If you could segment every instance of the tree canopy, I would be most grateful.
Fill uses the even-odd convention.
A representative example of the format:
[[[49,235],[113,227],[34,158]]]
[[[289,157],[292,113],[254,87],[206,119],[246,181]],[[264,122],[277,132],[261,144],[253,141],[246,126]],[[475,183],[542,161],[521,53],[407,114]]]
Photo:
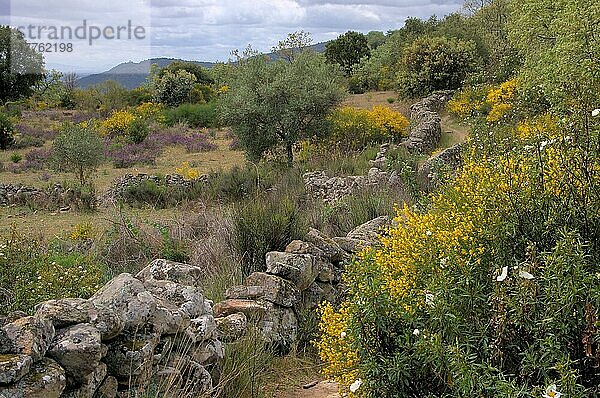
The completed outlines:
[[[328,62],[339,64],[342,68],[346,75],[350,75],[354,65],[358,64],[362,58],[370,56],[369,40],[364,34],[352,31],[350,31],[340,36],[337,39],[327,43],[325,53]]]

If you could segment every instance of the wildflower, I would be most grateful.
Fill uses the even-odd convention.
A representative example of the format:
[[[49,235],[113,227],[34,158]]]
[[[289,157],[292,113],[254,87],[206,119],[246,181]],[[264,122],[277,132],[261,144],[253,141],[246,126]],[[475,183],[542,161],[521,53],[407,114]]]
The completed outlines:
[[[529,280],[534,279],[534,276],[530,273],[524,270],[519,270],[519,277]]]
[[[363,383],[361,379],[358,379],[350,385],[350,392],[354,393],[361,387],[362,383]]]
[[[425,296],[425,303],[430,306],[433,307],[434,305],[434,295],[431,293],[427,293]]]
[[[559,392],[558,393],[556,384],[552,384],[547,387],[544,396],[543,394],[543,398],[560,398],[562,395],[563,394]]]
[[[447,264],[448,258],[443,258],[441,259],[440,260],[440,266],[443,270],[445,268]]]
[[[418,328],[414,329],[413,334],[413,335],[418,336],[420,333],[420,331]]]
[[[502,268],[502,273],[498,276],[496,277],[496,281],[501,282],[505,280],[507,278],[508,274],[508,266],[506,266]]]
[[[347,334],[345,334],[347,333],[343,331],[340,333],[340,337],[343,338],[345,338]]]
[[[591,114],[593,116],[591,117],[596,117],[600,115],[600,109],[594,109]]]
[[[429,230],[427,230],[426,233],[427,236],[432,236],[432,232]]]

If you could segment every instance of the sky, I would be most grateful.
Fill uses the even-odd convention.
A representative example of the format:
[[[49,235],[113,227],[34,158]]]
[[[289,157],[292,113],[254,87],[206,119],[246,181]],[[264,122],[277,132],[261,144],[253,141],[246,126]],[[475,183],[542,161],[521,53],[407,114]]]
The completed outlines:
[[[463,0],[180,0],[0,0],[0,23],[22,28],[28,41],[42,44],[52,52],[45,52],[47,65],[64,71],[69,70],[85,73],[104,71],[122,62],[136,62],[153,57],[178,58],[201,61],[226,61],[233,49],[242,49],[249,44],[259,51],[267,52],[289,33],[300,30],[311,33],[314,43],[333,39],[349,30],[366,33],[372,30],[387,31],[401,27],[407,17],[427,18],[434,14],[440,17],[459,10]]]

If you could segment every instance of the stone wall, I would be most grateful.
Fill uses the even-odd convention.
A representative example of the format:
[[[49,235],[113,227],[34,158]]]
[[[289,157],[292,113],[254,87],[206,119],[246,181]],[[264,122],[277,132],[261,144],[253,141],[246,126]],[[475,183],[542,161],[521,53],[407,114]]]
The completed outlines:
[[[454,177],[455,172],[462,166],[462,151],[464,147],[464,144],[457,144],[438,153],[432,156],[419,167],[417,175],[421,186],[423,190],[430,192],[436,189],[445,181]]]
[[[141,173],[137,174],[129,174],[129,173],[114,179],[112,186],[106,194],[103,201],[114,202],[124,199],[126,191],[131,187],[137,186],[147,181],[153,182],[159,186],[164,186],[177,189],[190,189],[197,184],[204,184],[208,182],[208,175],[203,175],[195,180],[185,180],[182,176],[177,174],[173,175],[167,175],[163,177]]]
[[[283,252],[271,252],[266,255],[266,272],[256,272],[249,276],[241,286],[236,286],[227,290],[225,301],[216,304],[214,309],[220,336],[224,341],[231,341],[242,335],[249,320],[255,321],[264,339],[280,352],[289,352],[298,341],[300,323],[307,314],[313,314],[322,301],[337,303],[344,297],[344,288],[341,276],[346,265],[354,255],[365,247],[374,245],[378,240],[381,229],[391,223],[389,217],[383,216],[357,227],[346,236],[331,238],[312,228],[303,241],[292,241]]]
[[[423,99],[411,106],[411,125],[408,138],[404,143],[409,150],[419,153],[429,153],[438,147],[441,139],[441,118],[439,114],[445,104],[451,97],[453,91],[438,91]]]
[[[112,280],[89,299],[64,299],[48,301],[37,305],[35,315],[18,317],[25,314],[14,314],[0,321],[0,398],[38,397],[43,398],[104,398],[129,397],[151,385],[157,396],[167,395],[195,398],[211,392],[214,383],[209,370],[223,359],[223,346],[218,339],[211,301],[204,297],[197,286],[203,274],[199,268],[156,259],[135,277],[129,274],[122,274]]]
[[[58,206],[66,206],[75,195],[72,190],[66,189],[60,184],[56,184],[46,189],[37,188],[20,184],[6,184],[0,183],[0,206],[23,205],[33,203],[45,207],[49,204],[55,204]]]

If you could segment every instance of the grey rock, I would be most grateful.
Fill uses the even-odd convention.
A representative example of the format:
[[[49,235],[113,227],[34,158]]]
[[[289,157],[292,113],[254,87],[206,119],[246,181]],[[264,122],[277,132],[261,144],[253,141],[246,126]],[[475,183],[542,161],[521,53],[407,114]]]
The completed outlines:
[[[76,388],[71,388],[64,392],[61,398],[93,398],[95,393],[98,389],[105,379],[107,374],[107,366],[103,363],[99,363],[91,373],[81,380],[81,384]]]
[[[233,341],[241,337],[246,333],[247,325],[247,316],[243,313],[236,313],[228,316],[219,318],[214,318],[217,325],[218,336],[220,340],[227,341]]]
[[[214,311],[215,317],[226,317],[233,314],[242,313],[248,318],[253,319],[260,318],[267,310],[267,306],[263,303],[252,300],[232,299],[228,299],[216,304],[214,307]]]
[[[16,382],[28,373],[33,362],[32,358],[30,356],[22,354],[0,354],[0,384],[10,384]]]
[[[55,362],[48,358],[43,358],[32,366],[30,372],[22,378],[16,383],[6,387],[0,387],[0,397],[7,398],[59,398],[64,390],[66,385],[66,379],[64,370]]]
[[[192,286],[185,286],[171,281],[163,280],[152,280],[144,282],[144,286],[155,296],[173,304],[186,314],[191,318],[196,318],[207,312],[210,305],[207,308],[206,301],[199,288]]]
[[[265,273],[257,272],[250,275],[246,280],[244,286],[236,286],[231,288],[226,291],[226,297],[230,299],[262,299],[287,307],[292,307],[298,301],[300,296],[299,292],[292,283],[278,276]]]
[[[45,354],[55,334],[55,329],[50,321],[31,316],[27,317],[21,318],[5,325],[0,330],[0,354],[23,354],[31,356],[34,362],[39,361]]]
[[[64,368],[68,377],[77,383],[81,383],[87,380],[88,376],[97,369],[102,356],[101,336],[99,331],[90,324],[79,324],[62,330],[58,333],[48,351],[47,355],[53,359]]]
[[[365,248],[370,247],[374,244],[372,242],[344,237],[334,237],[333,240],[342,248],[349,253],[356,254],[362,251]]]
[[[108,343],[109,350],[107,355],[104,359],[108,367],[108,372],[119,380],[124,381],[132,380],[132,384],[137,386],[146,384],[151,374],[152,368],[154,351],[158,344],[160,336],[156,334],[132,331],[128,331],[120,335],[119,337]]]
[[[200,286],[204,273],[201,268],[186,264],[174,262],[162,259],[158,259],[153,261],[136,275],[137,278],[144,282],[152,280],[166,280],[178,283],[179,284],[189,286]]]
[[[330,262],[336,263],[350,260],[350,257],[335,241],[321,233],[321,232],[315,229],[311,228],[305,239],[307,242],[311,243],[325,253],[326,258],[328,258]]]
[[[267,273],[279,276],[292,282],[296,289],[301,291],[307,288],[316,279],[318,272],[315,266],[315,258],[311,255],[280,252],[269,252],[266,256],[266,263]]]
[[[113,376],[107,376],[103,382],[100,385],[94,394],[93,398],[115,398],[117,394],[118,384],[117,379]]]
[[[81,323],[88,323],[97,318],[97,313],[93,305],[87,300],[76,298],[66,298],[68,299],[48,300],[35,306],[37,318],[44,318],[51,321],[55,328],[61,328]]]
[[[382,216],[361,225],[352,230],[347,236],[348,238],[357,240],[362,241],[366,241],[374,243],[378,241],[381,233],[385,227],[391,224],[391,218],[387,216]]]

